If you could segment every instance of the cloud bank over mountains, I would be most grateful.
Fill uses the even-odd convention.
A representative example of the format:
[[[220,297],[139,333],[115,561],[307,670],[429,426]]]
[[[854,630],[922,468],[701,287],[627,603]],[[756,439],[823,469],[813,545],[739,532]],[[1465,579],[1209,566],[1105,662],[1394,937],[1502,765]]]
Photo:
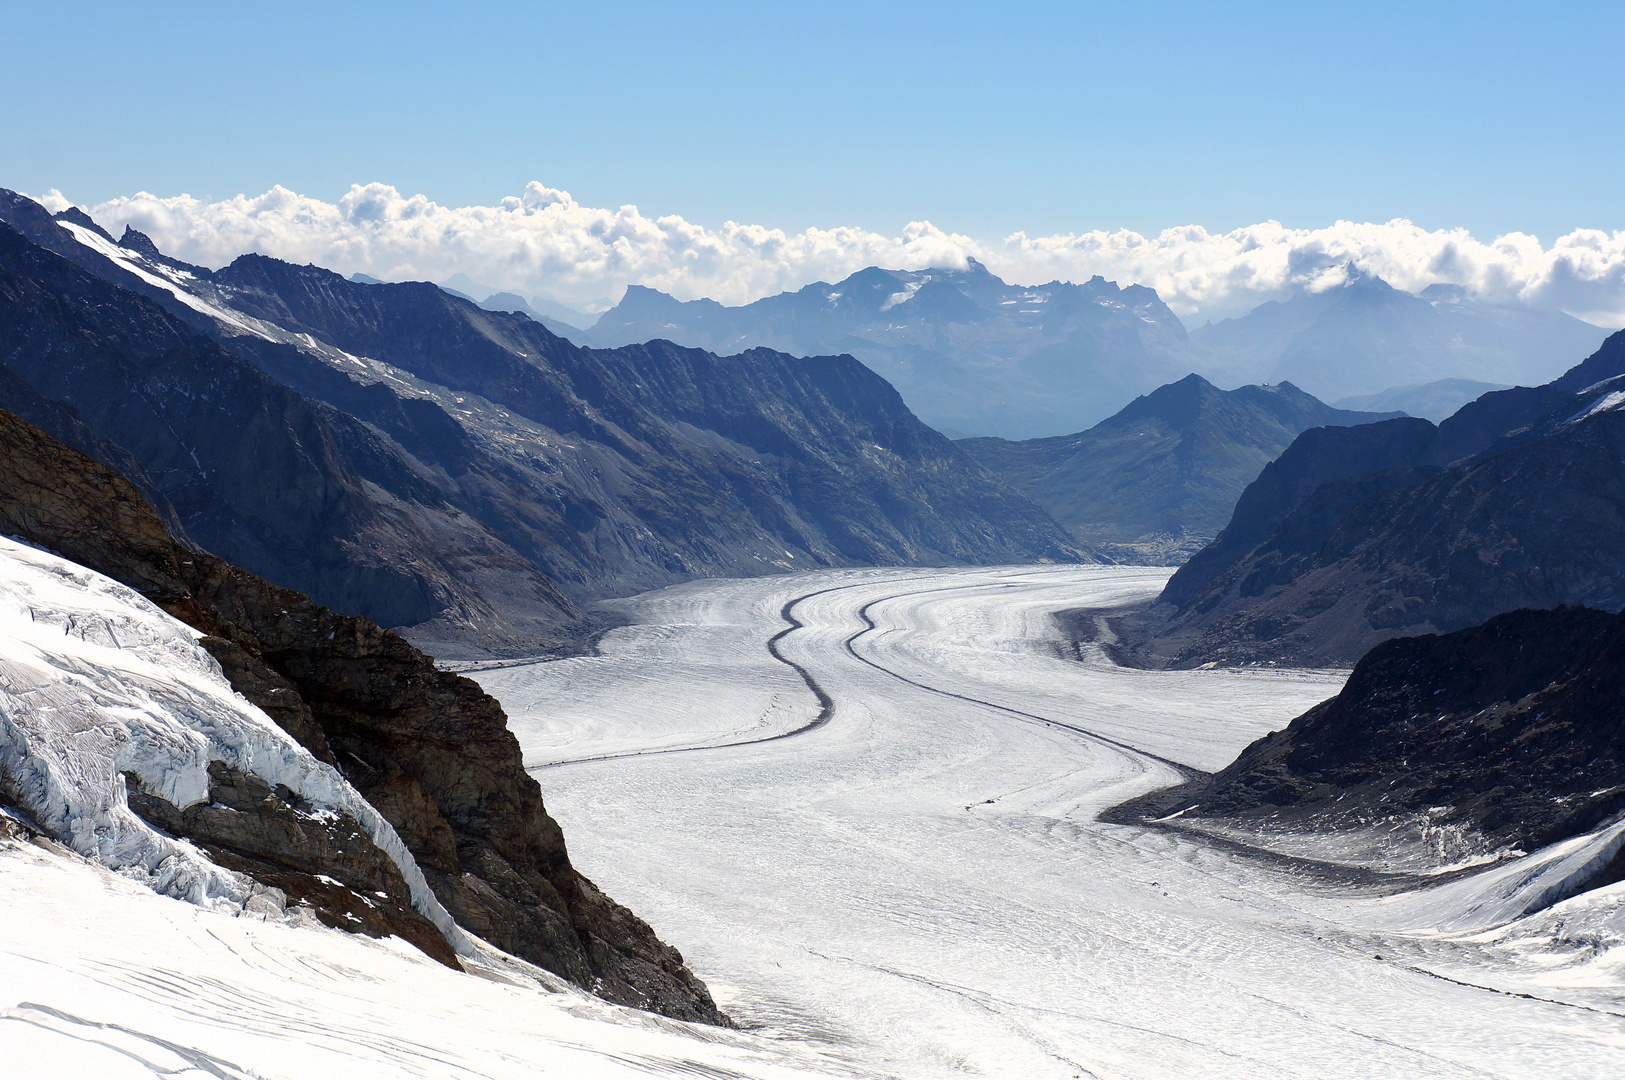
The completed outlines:
[[[1340,222],[1318,230],[1290,229],[1272,221],[1218,234],[1191,224],[1148,236],[1125,230],[1031,237],[1019,232],[995,242],[947,232],[927,222],[912,222],[896,237],[848,226],[797,232],[729,222],[713,230],[673,215],[649,217],[630,204],[613,210],[583,206],[565,192],[534,182],[494,206],[447,207],[383,184],[356,185],[335,204],[276,187],[261,195],[208,202],[188,196],[160,197],[144,192],[83,208],[114,234],[131,224],[176,257],[215,268],[248,251],[388,280],[444,280],[459,272],[495,288],[548,297],[583,310],[600,310],[632,283],[650,286],[686,299],[705,297],[735,305],[819,280],[834,281],[870,264],[891,268],[962,267],[973,257],[1010,282],[1081,281],[1094,275],[1151,286],[1186,320],[1218,319],[1245,312],[1258,303],[1341,284],[1350,264],[1413,293],[1435,283],[1459,284],[1489,300],[1519,301],[1613,327],[1625,325],[1625,232],[1577,230],[1545,246],[1535,237],[1517,232],[1483,242],[1461,229],[1429,231],[1401,218],[1383,224]],[[39,198],[54,211],[70,204],[54,190]]]

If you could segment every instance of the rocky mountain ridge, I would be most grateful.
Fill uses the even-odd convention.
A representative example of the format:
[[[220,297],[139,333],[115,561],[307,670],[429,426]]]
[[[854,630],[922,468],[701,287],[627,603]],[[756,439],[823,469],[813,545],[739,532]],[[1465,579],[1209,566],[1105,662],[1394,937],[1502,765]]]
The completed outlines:
[[[1179,569],[1152,610],[1123,621],[1123,656],[1154,664],[1281,662],[1316,665],[1349,664],[1386,637],[1454,631],[1516,608],[1583,604],[1612,610],[1625,602],[1625,416],[1617,410],[1625,395],[1614,388],[1625,371],[1624,332],[1552,384],[1488,393],[1436,427],[1417,418],[1305,433],[1242,494],[1230,523],[1214,543]]]
[[[1094,427],[1074,435],[1014,442],[989,438],[961,440],[960,446],[1071,530],[1078,541],[1121,561],[1176,565],[1209,543],[1225,525],[1245,487],[1305,429],[1330,425],[1351,426],[1383,419],[1385,415],[1337,410],[1287,383],[1222,391],[1195,373],[1140,398]]]
[[[1071,560],[1085,556],[1057,525],[916,419],[887,384],[850,357],[794,358],[761,350],[726,358],[660,343],[611,351],[579,349],[521,314],[487,311],[429,284],[365,285],[319,269],[248,255],[218,273],[166,260],[133,229],[119,240],[7,193],[0,216],[23,230],[0,243],[14,287],[0,293],[20,330],[5,351],[4,366],[22,386],[6,403],[65,439],[76,422],[99,442],[78,444],[91,454],[121,447],[134,475],[197,544],[334,605],[401,627],[445,657],[512,656],[574,648],[593,627],[580,605],[701,575],[743,575],[836,565]],[[152,415],[116,408],[134,393]],[[53,358],[75,348],[86,358],[65,368]]]
[[[1183,819],[1215,819],[1253,829],[1388,835],[1392,843],[1434,848],[1440,861],[1476,861],[1536,850],[1597,828],[1625,811],[1625,616],[1583,608],[1512,611],[1456,633],[1391,639],[1376,646],[1358,663],[1341,693],[1247,747],[1230,766],[1179,793]],[[1625,877],[1625,856],[1616,855],[1574,887],[1594,888]]]

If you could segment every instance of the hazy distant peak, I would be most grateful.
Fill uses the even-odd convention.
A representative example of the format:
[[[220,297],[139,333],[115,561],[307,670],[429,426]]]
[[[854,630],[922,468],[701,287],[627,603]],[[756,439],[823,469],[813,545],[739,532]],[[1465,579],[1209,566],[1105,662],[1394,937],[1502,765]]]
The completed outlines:
[[[1422,290],[1418,295],[1424,299],[1434,303],[1462,302],[1472,298],[1472,293],[1462,285],[1449,283],[1435,283]]]
[[[628,286],[622,299],[615,309],[623,315],[638,318],[663,317],[692,317],[723,310],[723,305],[706,298],[686,302],[660,290],[636,284]]]
[[[494,288],[474,281],[464,273],[459,272],[438,283],[444,289],[457,295],[478,303],[486,297],[498,291]]]

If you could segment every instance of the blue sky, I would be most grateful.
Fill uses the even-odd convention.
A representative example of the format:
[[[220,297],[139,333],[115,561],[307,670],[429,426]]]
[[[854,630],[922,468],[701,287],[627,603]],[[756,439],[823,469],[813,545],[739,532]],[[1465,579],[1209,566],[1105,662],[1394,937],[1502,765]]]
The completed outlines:
[[[377,180],[448,205],[491,204],[536,179],[591,206],[635,205],[713,227],[729,219],[793,230],[846,224],[891,233],[915,219],[981,238],[1123,228],[1146,232],[1193,222],[1219,232],[1271,218],[1299,228],[1406,217],[1429,229],[1464,226],[1482,239],[1519,229],[1547,241],[1576,227],[1625,229],[1625,83],[1617,72],[1625,5],[1381,4],[572,4],[12,4],[0,44],[0,185],[36,192],[54,188],[87,205],[139,190],[216,199],[280,185],[331,202],[355,184]]]

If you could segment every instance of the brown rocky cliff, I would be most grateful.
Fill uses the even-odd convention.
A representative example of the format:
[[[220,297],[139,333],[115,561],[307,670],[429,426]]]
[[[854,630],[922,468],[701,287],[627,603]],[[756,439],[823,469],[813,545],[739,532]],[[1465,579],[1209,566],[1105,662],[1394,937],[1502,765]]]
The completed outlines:
[[[470,680],[434,668],[433,661],[397,635],[363,618],[342,615],[211,556],[184,548],[171,538],[157,515],[124,478],[7,412],[0,412],[0,531],[17,535],[129,585],[201,632],[232,684],[320,758],[335,763],[397,831],[418,861],[438,898],[463,927],[606,998],[682,1019],[727,1024],[702,984],[643,921],[604,895],[571,866],[561,831],[546,809],[498,703]]]

